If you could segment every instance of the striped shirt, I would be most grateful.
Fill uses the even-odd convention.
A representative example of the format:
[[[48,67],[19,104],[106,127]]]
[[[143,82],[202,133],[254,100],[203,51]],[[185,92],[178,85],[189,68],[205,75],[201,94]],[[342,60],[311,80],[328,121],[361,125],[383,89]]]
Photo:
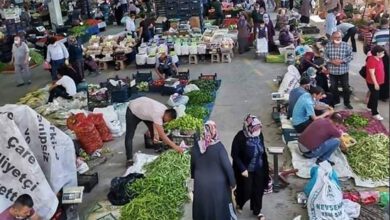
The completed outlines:
[[[335,75],[341,75],[345,74],[349,72],[349,64],[353,59],[352,51],[352,47],[345,42],[341,42],[340,46],[336,46],[333,42],[331,42],[326,45],[325,50],[324,57],[327,64],[327,67],[330,72],[330,74]],[[335,59],[339,59],[343,61],[341,65],[337,66],[330,63],[330,61]]]
[[[373,36],[372,40],[372,44],[383,46],[387,44],[389,41],[390,39],[389,30],[388,28],[386,29],[381,29],[376,31]]]

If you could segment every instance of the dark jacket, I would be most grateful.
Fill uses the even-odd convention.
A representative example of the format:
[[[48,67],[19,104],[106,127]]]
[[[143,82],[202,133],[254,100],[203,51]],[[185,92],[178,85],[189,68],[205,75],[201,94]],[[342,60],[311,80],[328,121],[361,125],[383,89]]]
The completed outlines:
[[[81,45],[82,44],[77,43],[75,44],[69,44],[68,47],[69,57],[69,61],[72,62],[83,59],[83,51]]]
[[[231,155],[233,160],[233,168],[236,175],[241,175],[241,173],[247,169],[251,161],[252,157],[254,153],[254,150],[247,147],[246,144],[246,136],[245,136],[243,131],[242,130],[238,132],[234,138],[232,145]],[[263,169],[265,173],[265,177],[269,177],[269,169],[267,156],[265,147],[264,142],[263,134],[261,132],[260,136],[260,140],[261,144],[264,148],[264,152],[262,155],[263,165],[262,169]],[[268,178],[264,178],[267,182],[266,184],[268,185]]]

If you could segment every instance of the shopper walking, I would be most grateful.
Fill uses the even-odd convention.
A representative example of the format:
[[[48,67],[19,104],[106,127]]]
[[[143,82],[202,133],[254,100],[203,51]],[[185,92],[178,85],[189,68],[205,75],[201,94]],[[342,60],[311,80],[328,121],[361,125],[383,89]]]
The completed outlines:
[[[383,120],[383,117],[379,114],[378,109],[378,104],[380,85],[384,84],[385,76],[384,69],[384,65],[382,60],[385,54],[384,48],[380,46],[374,46],[371,52],[371,56],[368,57],[366,63],[366,80],[368,88],[370,92],[369,100],[367,106],[371,111],[374,118],[378,120]]]
[[[325,32],[328,39],[330,39],[333,32],[337,31],[337,21],[336,16],[337,12],[337,8],[333,8],[335,9],[330,10],[327,15],[326,17],[325,24]]]
[[[301,17],[300,18],[300,23],[307,25],[310,23],[310,16],[312,7],[311,4],[312,0],[302,0],[302,4],[300,10]]]
[[[26,43],[21,41],[21,37],[17,35],[17,36],[14,37],[14,43],[12,47],[12,55],[11,64],[14,64],[16,83],[17,81],[17,87],[23,86],[23,85],[27,84],[31,84],[31,74],[29,66],[29,49]]]
[[[57,72],[60,67],[65,64],[69,66],[69,60],[68,62],[69,55],[68,51],[62,42],[57,42],[55,37],[49,37],[48,42],[46,60],[47,63],[50,63],[51,69],[51,76],[53,81],[57,80]]]
[[[334,103],[337,105],[340,101],[339,86],[342,86],[343,92],[344,105],[348,109],[353,109],[350,103],[350,96],[351,92],[349,86],[349,64],[353,59],[352,52],[352,48],[347,43],[342,41],[341,33],[336,31],[332,35],[332,41],[327,44],[325,48],[324,59],[327,64],[327,68],[330,73],[330,90],[333,95],[334,99]]]
[[[244,118],[243,129],[238,132],[234,138],[232,145],[231,155],[233,159],[233,167],[237,183],[237,188],[234,193],[236,198],[237,210],[240,213],[246,202],[250,199],[250,208],[255,216],[260,220],[264,220],[264,216],[261,212],[262,206],[262,199],[264,191],[268,186],[269,176],[269,170],[267,156],[265,149],[264,141],[262,131],[262,124],[256,116],[249,114]]]
[[[350,23],[345,22],[341,22],[337,27],[338,31],[340,31],[341,32],[343,36],[342,41],[346,42],[350,39],[352,47],[352,51],[357,53],[355,36],[357,32],[357,30],[356,26]]]
[[[182,153],[183,149],[170,140],[164,131],[163,124],[172,120],[176,119],[177,115],[176,111],[173,109],[169,109],[161,103],[149,98],[145,97],[139,97],[130,101],[128,108],[126,112],[126,128],[125,143],[127,162],[127,166],[133,165],[133,140],[136,128],[141,121],[145,123],[152,137],[153,141],[159,141],[160,139],[166,144],[177,151],[177,152]]]
[[[84,73],[84,64],[83,51],[83,47],[78,40],[74,36],[70,36],[68,39],[68,44],[69,60],[70,64],[80,77],[82,79],[84,79],[85,78]]]
[[[191,154],[191,176],[194,180],[193,214],[193,220],[236,220],[237,218],[234,212],[231,195],[236,185],[233,170],[224,146],[219,140],[217,128],[215,122],[211,121],[206,121],[204,128],[204,132],[199,142],[196,142]]]
[[[339,148],[341,144],[340,138],[341,134],[337,126],[338,125],[342,124],[343,121],[341,115],[338,113],[334,113],[328,118],[322,118],[312,122],[298,138],[298,147],[304,157],[309,158],[317,158],[316,165],[324,161],[328,161],[332,165],[334,165],[334,162],[329,160],[333,152]]]
[[[239,49],[239,54],[249,51],[249,38],[251,30],[251,28],[248,22],[247,21],[245,14],[241,13],[240,16],[237,26],[238,30],[238,35],[237,37]]]
[[[263,16],[265,12],[264,8],[260,8],[260,6],[259,4],[255,4],[254,10],[252,11],[251,15],[253,23],[253,32],[255,37],[257,36],[257,32],[259,27],[260,21],[264,20],[263,19]]]

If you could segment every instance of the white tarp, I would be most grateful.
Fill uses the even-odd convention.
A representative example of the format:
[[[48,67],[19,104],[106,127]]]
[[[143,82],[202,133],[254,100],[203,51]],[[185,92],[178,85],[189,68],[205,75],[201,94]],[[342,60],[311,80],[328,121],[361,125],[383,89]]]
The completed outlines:
[[[1,166],[0,179],[0,213],[13,204],[17,197],[23,194],[28,194],[33,198],[34,204],[34,208],[39,216],[40,216],[44,219],[50,219],[55,212],[58,205],[58,201],[56,196],[46,179],[41,169],[37,158],[26,142],[21,131],[15,123],[13,113],[0,113],[0,129],[1,133],[0,138],[0,162]]]
[[[72,139],[63,132],[54,126],[48,121],[29,107],[24,105],[6,105],[0,108],[0,115],[5,115],[12,119],[12,124],[4,125],[0,128],[2,136],[12,130],[14,131],[10,135],[14,134],[19,135],[18,139],[19,143],[15,143],[15,150],[14,155],[8,154],[15,159],[9,161],[19,161],[16,165],[24,173],[42,172],[46,178],[33,176],[40,182],[48,182],[51,187],[44,189],[45,193],[55,195],[59,190],[65,186],[77,186],[77,177],[75,151]],[[25,149],[31,149],[31,153],[36,159],[36,166],[33,166],[35,170],[30,171],[31,167],[24,163],[24,161],[17,159],[18,153],[16,149],[20,150],[17,146],[25,144]],[[55,196],[47,200],[46,197],[44,206],[51,206],[46,208],[54,209],[52,213],[46,212],[46,213],[53,214],[57,206],[57,200]],[[39,201],[43,201],[42,194],[38,192],[36,195],[29,193],[33,198],[35,202],[39,205]],[[2,146],[7,146],[7,138],[2,142]],[[0,204],[0,210],[5,209],[5,204]],[[28,190],[20,190],[21,193],[28,193]],[[1,178],[1,183],[3,182],[3,178]],[[4,123],[2,119],[0,123]],[[44,211],[38,213],[45,213]]]

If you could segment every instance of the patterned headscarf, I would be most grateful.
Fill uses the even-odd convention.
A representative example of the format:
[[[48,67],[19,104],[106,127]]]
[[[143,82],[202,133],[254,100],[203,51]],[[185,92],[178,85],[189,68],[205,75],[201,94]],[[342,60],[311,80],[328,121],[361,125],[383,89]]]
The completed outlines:
[[[246,137],[255,137],[259,135],[261,131],[262,125],[261,121],[255,116],[250,114],[249,114],[245,117],[243,125],[243,131]]]
[[[215,122],[210,120],[206,122],[204,126],[204,132],[203,136],[199,142],[200,151],[202,154],[205,153],[208,147],[217,143],[220,141],[219,138]]]

